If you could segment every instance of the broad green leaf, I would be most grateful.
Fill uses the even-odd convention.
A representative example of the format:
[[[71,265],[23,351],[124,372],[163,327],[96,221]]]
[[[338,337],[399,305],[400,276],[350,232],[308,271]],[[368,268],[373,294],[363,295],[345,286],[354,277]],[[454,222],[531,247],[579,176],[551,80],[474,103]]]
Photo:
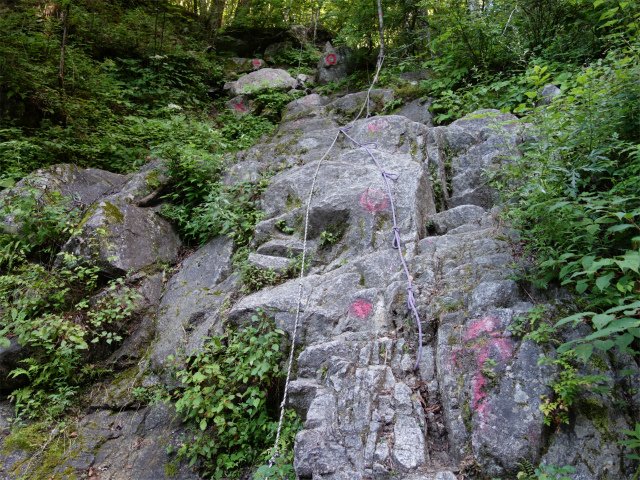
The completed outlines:
[[[622,305],[608,309],[605,313],[614,313],[619,312],[623,310],[625,315],[633,315],[637,309],[640,309],[640,301],[635,301],[630,304]]]
[[[598,331],[586,337],[585,340],[589,341],[604,337],[614,333],[625,331],[631,328],[637,327],[640,322],[640,320],[635,319],[626,317],[611,322],[607,328]]]
[[[614,276],[614,272],[610,272],[609,274],[599,277],[596,280],[596,286],[602,291],[609,286]]]
[[[630,328],[628,331],[637,338],[640,338],[640,328]]]
[[[623,255],[621,260],[616,259],[615,262],[623,271],[630,269],[639,274],[640,264],[640,252],[636,251],[628,251]]]
[[[557,350],[558,353],[564,353],[572,349],[574,344],[578,342],[580,340],[572,340],[572,341],[562,344]]]
[[[629,344],[634,340],[634,336],[630,333],[626,333],[617,337],[615,343],[624,351]]]
[[[589,344],[583,344],[576,347],[575,350],[576,356],[579,358],[586,364],[593,352],[594,347],[592,344],[588,343]]]
[[[600,350],[600,351],[605,352],[611,348],[616,344],[611,340],[595,340],[593,343],[594,346]]]
[[[634,226],[630,224],[619,224],[608,228],[607,231],[609,233],[613,233],[622,231],[626,230],[630,228],[634,228]]]
[[[585,316],[592,316],[596,314],[593,312],[585,312],[583,313],[577,313],[568,317],[566,317],[555,324],[555,328],[566,324],[573,321],[583,320]]]

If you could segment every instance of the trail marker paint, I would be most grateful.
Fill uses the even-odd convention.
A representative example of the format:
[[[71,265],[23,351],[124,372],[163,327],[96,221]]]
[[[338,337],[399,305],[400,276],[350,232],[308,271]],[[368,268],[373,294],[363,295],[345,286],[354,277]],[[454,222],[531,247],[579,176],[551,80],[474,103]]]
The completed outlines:
[[[244,98],[239,102],[241,103],[234,103],[235,111],[234,113],[239,113],[240,111],[244,112],[248,111],[242,105],[243,101],[244,103]]]
[[[388,205],[388,201],[387,194],[379,190],[373,189],[367,189],[360,197],[360,205],[364,208],[370,213],[374,214],[385,210]]]
[[[325,61],[328,66],[335,64],[337,62],[337,58],[335,54],[331,53],[325,57]]]
[[[368,316],[372,309],[372,304],[367,301],[363,299],[357,299],[351,306],[349,310],[353,314],[358,318],[363,319]]]

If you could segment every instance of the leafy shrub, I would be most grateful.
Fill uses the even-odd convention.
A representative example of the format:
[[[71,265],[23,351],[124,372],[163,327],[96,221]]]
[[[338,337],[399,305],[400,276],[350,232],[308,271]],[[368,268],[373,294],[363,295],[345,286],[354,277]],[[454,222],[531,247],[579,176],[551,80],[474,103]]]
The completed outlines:
[[[79,217],[80,211],[70,211],[71,199],[61,197],[56,193],[44,193],[39,189],[27,187],[3,198],[0,207],[1,219],[10,212],[13,224],[0,235],[0,345],[6,348],[10,345],[10,338],[16,338],[21,346],[28,348],[29,358],[23,360],[24,368],[17,368],[10,373],[11,377],[26,376],[29,385],[12,393],[11,397],[19,414],[34,418],[41,415],[46,404],[47,415],[54,418],[64,413],[72,403],[80,386],[91,374],[90,367],[84,364],[92,344],[109,344],[120,341],[125,321],[134,308],[134,300],[139,297],[133,288],[125,284],[123,279],[111,280],[99,298],[90,303],[87,297],[99,287],[98,268],[81,264],[73,255],[59,252],[60,248],[76,230],[75,223]],[[56,258],[60,264],[54,267]]]
[[[635,186],[640,169],[640,150],[632,138],[639,131],[637,118],[633,112],[640,90],[637,80],[640,69],[625,56],[612,54],[606,60],[585,68],[581,74],[569,80],[563,98],[555,101],[547,108],[534,108],[538,90],[549,78],[544,69],[538,67],[530,78],[536,91],[528,92],[532,105],[528,119],[537,125],[533,133],[537,139],[529,144],[523,157],[506,168],[502,186],[511,200],[507,217],[520,228],[528,248],[538,259],[539,287],[555,280],[584,297],[588,310],[562,320],[558,325],[573,322],[588,321],[596,331],[585,340],[575,340],[560,347],[560,353],[575,348],[579,357],[586,361],[595,347],[604,351],[616,345],[625,350],[640,333],[640,291],[636,288],[640,278],[640,229],[635,220],[640,212],[640,204]]]
[[[176,368],[175,375],[183,382],[176,408],[190,423],[198,427],[191,440],[185,441],[178,452],[180,456],[188,458],[193,466],[200,458],[205,475],[218,479],[229,476],[235,477],[246,467],[257,461],[266,462],[270,455],[268,448],[274,443],[278,423],[277,396],[279,381],[284,373],[280,368],[285,342],[284,332],[274,328],[273,322],[262,315],[252,317],[251,321],[223,335],[211,337],[202,352],[185,359],[172,358]],[[286,416],[285,432],[294,432],[301,427],[293,413]],[[292,433],[283,435],[283,442],[290,444]],[[289,449],[290,445],[281,444],[279,450],[284,452]]]

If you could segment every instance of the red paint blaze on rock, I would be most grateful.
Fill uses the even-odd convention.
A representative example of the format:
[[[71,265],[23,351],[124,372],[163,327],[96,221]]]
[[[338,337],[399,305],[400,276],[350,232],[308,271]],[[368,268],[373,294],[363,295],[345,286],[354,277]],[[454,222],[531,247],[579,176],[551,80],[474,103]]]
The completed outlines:
[[[483,333],[489,334],[489,340],[481,347],[477,344],[472,347],[474,353],[476,364],[475,376],[474,374],[471,387],[473,409],[480,414],[481,419],[485,418],[490,410],[490,406],[483,401],[488,396],[484,388],[489,384],[483,373],[483,369],[489,366],[484,363],[489,359],[496,360],[499,364],[503,364],[513,356],[513,345],[510,339],[502,337],[502,332],[496,331],[500,326],[500,319],[493,316],[487,316],[471,323],[464,337],[464,341],[467,342],[478,337]],[[454,361],[457,360],[457,353],[455,350],[450,358]]]
[[[477,410],[484,407],[481,401],[486,397],[486,393],[482,391],[487,382],[482,374],[483,373],[477,373],[474,377],[472,383],[473,405],[473,409]]]
[[[500,324],[500,320],[497,318],[492,316],[488,316],[472,323],[468,329],[466,334],[464,338],[465,342],[475,338],[479,335],[484,332],[488,333],[494,331]]]
[[[259,67],[261,63],[260,60],[256,59],[252,61],[253,65],[257,67],[258,65]]]
[[[383,192],[378,190],[372,189],[368,189],[361,195],[360,200],[361,206],[371,213],[377,213],[385,210],[388,206],[388,202],[387,195]]]
[[[359,299],[354,302],[350,308],[350,312],[359,318],[362,319],[366,318],[372,310],[372,304],[367,301],[363,299]]]
[[[234,113],[239,113],[240,111],[244,112],[248,111],[242,106],[242,104],[244,101],[244,99],[240,100],[240,103],[234,103],[235,111]]]
[[[325,57],[325,61],[327,65],[332,65],[336,63],[337,62],[337,58],[335,54],[331,53]]]
[[[389,126],[387,120],[383,119],[378,119],[380,120],[375,120],[369,123],[367,128],[371,131],[377,131],[382,130]]]

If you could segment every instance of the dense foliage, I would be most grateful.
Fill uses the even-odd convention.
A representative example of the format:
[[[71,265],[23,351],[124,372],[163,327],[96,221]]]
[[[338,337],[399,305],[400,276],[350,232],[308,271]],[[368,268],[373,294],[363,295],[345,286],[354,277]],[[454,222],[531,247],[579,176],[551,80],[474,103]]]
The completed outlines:
[[[81,386],[101,371],[90,363],[91,353],[102,345],[121,341],[138,293],[122,279],[111,280],[101,296],[90,302],[88,297],[99,289],[98,267],[82,265],[70,253],[61,253],[60,248],[73,233],[79,212],[69,212],[69,200],[55,196],[43,199],[39,189],[25,189],[10,202],[0,202],[0,217],[10,213],[15,223],[22,226],[18,231],[0,233],[0,346],[6,348],[16,339],[25,349],[28,355],[9,375],[13,378],[20,377],[24,386],[11,393],[18,413],[30,418],[43,417],[55,418],[66,412],[75,402],[74,398]]]
[[[252,317],[251,322],[229,331],[224,335],[211,337],[203,351],[192,357],[176,360],[176,376],[181,380],[184,387],[179,393],[176,408],[187,419],[198,425],[199,431],[190,442],[184,442],[178,454],[189,458],[191,465],[202,459],[204,473],[216,479],[235,475],[246,465],[261,461],[265,464],[269,461],[278,426],[278,399],[279,381],[285,372],[279,366],[283,358],[284,332],[275,328],[272,321],[262,315]],[[278,468],[270,470],[269,475],[287,478],[292,474],[293,438],[301,426],[294,412],[288,412],[278,450],[286,454],[286,458],[280,458]]]

